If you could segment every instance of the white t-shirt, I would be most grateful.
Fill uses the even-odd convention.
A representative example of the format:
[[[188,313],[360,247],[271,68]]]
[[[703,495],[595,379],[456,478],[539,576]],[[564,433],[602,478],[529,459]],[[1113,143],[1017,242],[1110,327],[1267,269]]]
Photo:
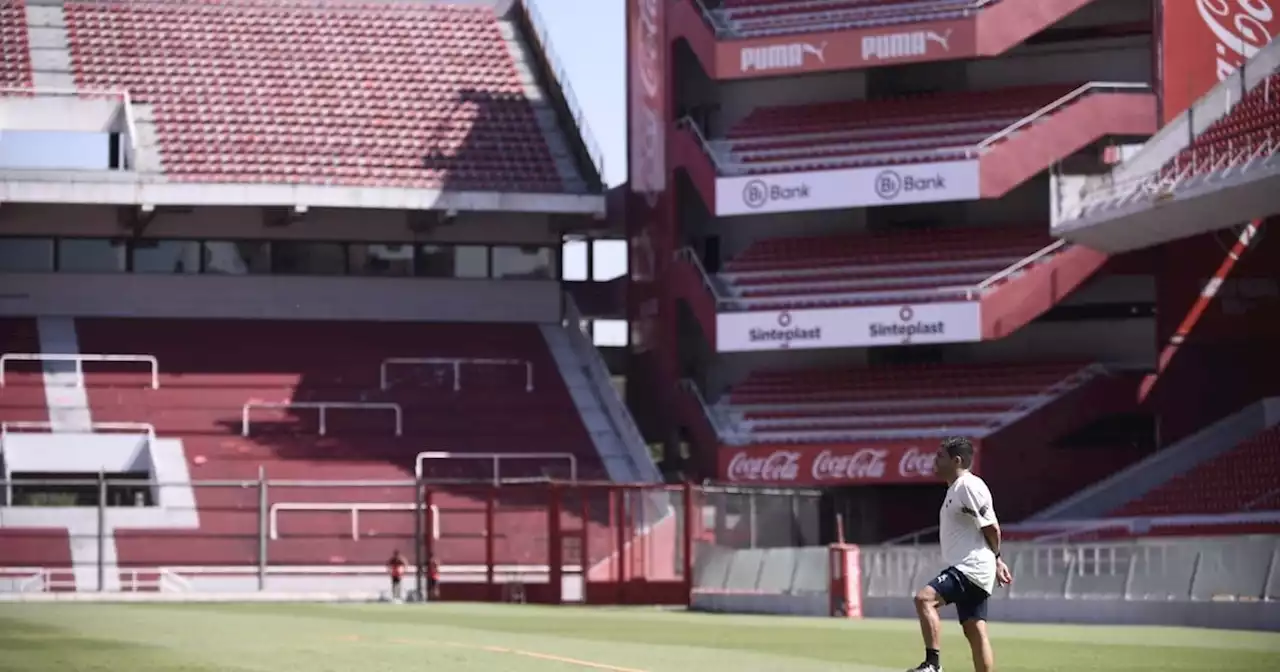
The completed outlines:
[[[977,585],[991,594],[994,590],[996,579],[996,556],[987,544],[981,529],[997,523],[991,494],[984,480],[966,471],[949,487],[940,512],[940,537],[943,559],[950,566],[954,567]]]

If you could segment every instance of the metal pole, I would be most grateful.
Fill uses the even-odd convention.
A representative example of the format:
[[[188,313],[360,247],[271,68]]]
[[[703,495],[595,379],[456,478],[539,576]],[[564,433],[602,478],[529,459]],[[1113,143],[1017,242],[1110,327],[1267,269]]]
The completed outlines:
[[[269,488],[265,473],[265,466],[259,465],[259,513],[258,548],[258,592],[265,592],[268,561],[269,515]]]
[[[98,480],[98,513],[97,548],[98,591],[103,592],[107,591],[105,558],[106,554],[106,509],[108,501],[108,490],[105,471],[100,469]]]
[[[420,601],[424,602],[428,600],[425,577],[426,572],[424,551],[425,547],[426,505],[423,486],[421,480],[417,480],[414,486],[414,509],[415,513],[414,542],[415,585]]]
[[[754,549],[758,547],[758,523],[757,500],[755,491],[747,494],[748,500],[748,514],[749,536],[749,548]]]

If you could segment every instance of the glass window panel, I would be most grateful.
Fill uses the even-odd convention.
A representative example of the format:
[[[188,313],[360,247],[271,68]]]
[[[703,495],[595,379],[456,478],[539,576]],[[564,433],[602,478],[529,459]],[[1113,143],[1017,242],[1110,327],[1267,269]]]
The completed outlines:
[[[313,275],[341,275],[346,273],[346,250],[343,244],[338,243],[275,241],[272,246],[273,272],[280,274]]]
[[[592,333],[594,345],[601,347],[626,347],[629,328],[627,320],[605,319],[598,319],[593,321]]]
[[[425,277],[450,278],[488,278],[488,249],[484,246],[463,245],[459,246],[423,245],[420,249],[418,275]]]
[[[570,281],[584,281],[588,279],[588,257],[587,253],[589,241],[581,240],[570,240],[563,243],[562,252],[563,280]]]
[[[354,244],[350,247],[351,261],[351,273],[357,275],[392,277],[404,277],[413,275],[414,253],[414,246],[409,244]]]
[[[556,279],[553,248],[533,246],[496,246],[493,250],[494,277],[513,279]]]
[[[59,243],[59,270],[66,272],[105,273],[126,271],[126,260],[127,246],[123,240],[101,239],[61,239]]]
[[[252,274],[267,274],[271,273],[270,243],[266,241],[206,241],[202,244],[204,259],[204,273],[241,275]]]
[[[54,270],[54,243],[53,239],[31,238],[0,238],[0,272],[48,272]]]
[[[158,241],[134,241],[132,251],[133,257],[132,270],[137,273],[198,273],[200,269],[200,243],[196,241],[162,240]]]
[[[606,239],[594,241],[592,280],[597,281],[608,281],[626,275],[628,263],[628,245],[626,240]]]

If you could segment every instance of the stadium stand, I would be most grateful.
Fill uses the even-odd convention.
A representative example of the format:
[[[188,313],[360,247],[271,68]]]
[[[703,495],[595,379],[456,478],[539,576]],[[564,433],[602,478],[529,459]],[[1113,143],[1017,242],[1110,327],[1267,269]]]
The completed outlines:
[[[112,3],[72,0],[63,5],[77,85],[89,89],[128,89],[136,104],[153,106],[163,170],[171,179],[207,183],[303,183],[362,186],[446,187],[453,190],[564,192],[568,187],[559,173],[492,8],[412,3],[362,4],[358,3],[244,2],[201,4],[150,2]]]
[[[790,442],[916,438],[957,432],[980,438],[1019,418],[1022,414],[1079,383],[1078,379],[1095,373],[1082,364],[1063,363],[1039,365],[940,365],[886,367],[882,370],[757,371],[729,389],[727,397],[718,404],[717,415],[730,418],[744,432],[725,437],[734,443],[745,441]]]
[[[1109,252],[1124,252],[1214,231],[1274,215],[1273,184],[1280,168],[1280,111],[1280,43],[1274,40],[1254,52],[1247,67],[1226,77],[1186,111],[1165,125],[1157,136],[1115,169],[1101,176],[1070,176],[1055,193],[1055,234]]]
[[[974,287],[1053,243],[1041,227],[1030,227],[973,229],[955,228],[920,231],[891,231],[879,234],[796,238],[768,238],[751,243],[741,254],[725,262],[725,271],[716,275],[727,290],[724,307],[755,309],[865,305],[975,299],[981,297]]]
[[[930,159],[939,161],[971,158],[985,140],[1077,89],[1079,85],[1052,85],[988,91],[969,91],[865,101],[757,108],[727,131],[723,141],[712,143],[722,169],[732,173],[759,174],[768,172],[898,164]]]
[[[0,5],[0,87],[23,87],[32,85],[32,74],[26,18],[25,4],[23,0],[4,0]]]
[[[1193,471],[1177,476],[1112,513],[1116,517],[1161,516],[1188,514],[1208,515],[1280,510],[1280,428],[1273,428],[1198,466]]]

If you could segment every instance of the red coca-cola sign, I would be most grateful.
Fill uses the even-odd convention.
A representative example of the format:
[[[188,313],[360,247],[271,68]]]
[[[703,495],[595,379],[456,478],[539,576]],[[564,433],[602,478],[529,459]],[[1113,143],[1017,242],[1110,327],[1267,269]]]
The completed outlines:
[[[721,449],[721,479],[734,483],[785,486],[828,486],[867,483],[900,483],[936,481],[933,468],[936,442],[926,440],[918,442],[879,443],[767,445],[757,445]]]
[[[1162,76],[1164,121],[1168,122],[1186,110],[1192,103],[1234,72],[1263,47],[1280,31],[1280,20],[1276,10],[1280,0],[1162,0]]]

